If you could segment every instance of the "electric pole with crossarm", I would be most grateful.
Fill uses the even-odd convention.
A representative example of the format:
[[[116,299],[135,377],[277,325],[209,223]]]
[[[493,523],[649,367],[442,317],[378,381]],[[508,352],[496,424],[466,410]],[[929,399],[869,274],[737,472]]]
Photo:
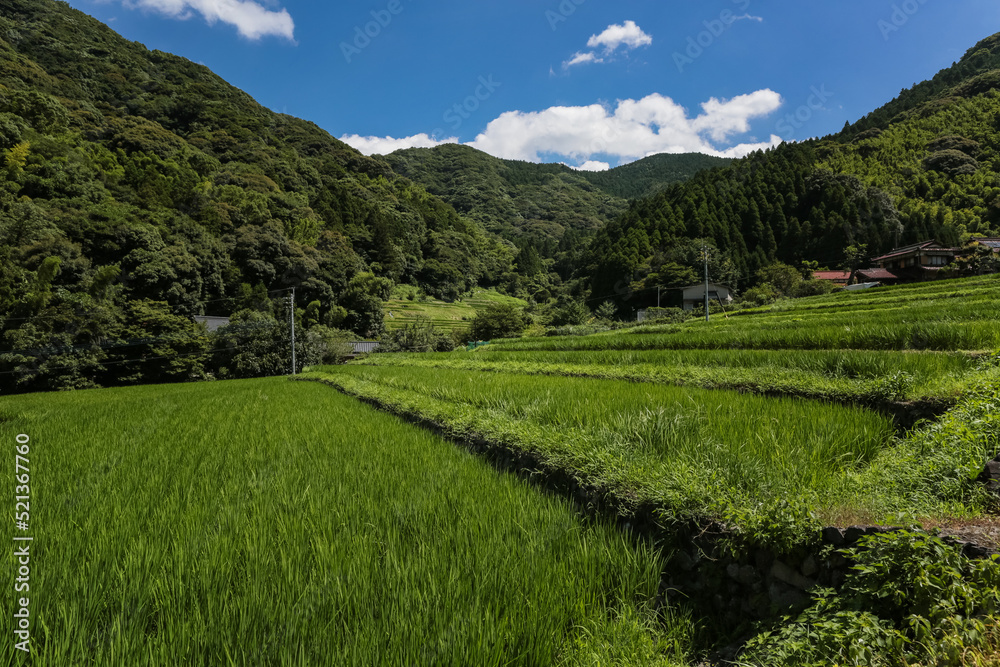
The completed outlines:
[[[708,246],[703,246],[705,262],[705,282],[704,303],[705,317],[707,323],[709,320],[709,268],[708,264],[709,260],[709,250]]]
[[[289,299],[290,311],[291,348],[291,374],[296,375],[295,335],[295,327],[294,323],[295,309],[295,290],[294,286],[291,290],[291,294]]]

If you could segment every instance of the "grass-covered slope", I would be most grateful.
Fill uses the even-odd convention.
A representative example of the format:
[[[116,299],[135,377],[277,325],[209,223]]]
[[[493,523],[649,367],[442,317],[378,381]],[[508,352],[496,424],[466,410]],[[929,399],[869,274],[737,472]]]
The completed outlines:
[[[627,540],[606,525],[581,521],[567,501],[540,494],[512,476],[504,476],[449,443],[317,384],[267,379],[0,398],[0,434],[11,444],[19,432],[29,435],[31,568],[30,587],[31,653],[24,657],[9,639],[0,650],[2,663],[58,667],[73,665],[410,665],[671,664],[683,658],[687,623],[663,624],[652,610],[663,562],[649,547]],[[13,591],[14,568],[6,568],[5,580]]]
[[[470,294],[454,301],[446,301],[430,298],[412,286],[400,286],[394,292],[391,299],[387,300],[384,305],[386,329],[392,330],[415,324],[429,324],[437,329],[448,333],[467,330],[476,313],[490,304],[511,304],[523,308],[526,304],[523,300],[500,294],[493,290],[475,290]]]
[[[871,405],[918,400],[948,404],[979,378],[996,376],[990,353],[1000,347],[1000,276],[984,276],[781,301],[769,307],[712,316],[710,323],[697,318],[680,324],[647,324],[585,336],[529,337],[496,341],[473,354],[376,355],[363,362],[371,365],[415,366],[605,378],[839,400]]]

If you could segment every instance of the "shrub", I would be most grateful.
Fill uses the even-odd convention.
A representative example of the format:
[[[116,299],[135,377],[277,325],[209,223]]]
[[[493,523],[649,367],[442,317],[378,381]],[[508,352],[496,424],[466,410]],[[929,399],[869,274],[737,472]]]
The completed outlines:
[[[858,546],[841,552],[854,564],[839,593],[823,588],[814,593],[812,606],[791,622],[774,632],[761,634],[749,642],[744,658],[751,664],[788,665],[864,664],[868,665],[913,664],[962,665],[970,652],[986,649],[998,640],[996,615],[1000,612],[1000,562],[994,560],[972,561],[962,555],[961,548],[921,531],[901,531],[862,538]]]
[[[800,297],[815,296],[828,294],[833,291],[834,287],[833,282],[825,280],[810,279],[803,281],[796,285],[791,296]]]
[[[506,338],[519,336],[528,325],[529,321],[522,309],[512,304],[498,303],[491,303],[476,314],[471,323],[471,333],[474,340],[491,340],[495,338]]]

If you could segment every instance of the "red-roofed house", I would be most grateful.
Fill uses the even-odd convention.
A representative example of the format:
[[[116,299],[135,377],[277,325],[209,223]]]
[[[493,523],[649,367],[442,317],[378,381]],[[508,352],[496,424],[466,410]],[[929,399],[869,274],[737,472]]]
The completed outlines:
[[[831,282],[837,286],[845,286],[849,283],[851,276],[851,271],[814,271],[812,274],[812,278],[818,280],[826,280]]]

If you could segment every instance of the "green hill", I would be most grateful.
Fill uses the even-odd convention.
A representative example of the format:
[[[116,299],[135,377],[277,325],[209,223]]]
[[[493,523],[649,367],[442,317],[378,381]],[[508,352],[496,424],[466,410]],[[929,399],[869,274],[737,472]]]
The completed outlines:
[[[477,286],[495,284],[511,271],[515,250],[418,185],[396,174],[385,160],[366,157],[309,122],[269,111],[201,65],[130,42],[87,15],[53,0],[13,0],[0,6],[0,380],[28,388],[78,386],[155,379],[109,349],[137,352],[133,341],[196,333],[189,317],[200,313],[226,315],[247,308],[282,319],[282,300],[294,287],[298,308],[309,311],[310,321],[369,334],[381,330],[381,302],[394,282],[416,285],[437,296],[453,296]]]
[[[454,206],[460,213],[480,223],[487,229],[515,241],[533,241],[545,256],[551,256],[557,243],[570,231],[586,236],[627,210],[628,200],[653,194],[668,185],[686,180],[701,170],[728,164],[731,160],[696,154],[654,156],[604,172],[577,171],[561,164],[540,164],[496,158],[468,146],[447,144],[430,149],[420,148],[399,150],[385,157],[395,171],[419,183]]]
[[[835,135],[755,153],[722,169],[696,174],[691,180],[631,206],[629,211],[597,234],[578,274],[588,277],[594,294],[616,298],[620,306],[630,299],[630,307],[645,305],[657,285],[672,287],[683,283],[701,264],[700,246],[713,247],[712,272],[714,277],[742,287],[753,282],[759,269],[780,260],[797,266],[803,259],[834,267],[844,262],[847,246],[865,244],[869,257],[908,243],[934,238],[949,244],[963,243],[974,235],[993,236],[1000,232],[1000,134],[1000,90],[1000,35],[979,42],[958,63]]]
[[[162,268],[165,273],[183,268],[193,274],[191,284],[167,294],[126,285],[131,297],[166,297],[172,306],[196,313],[200,302],[231,296],[243,282],[271,289],[300,286],[305,299],[319,298],[326,308],[333,306],[350,276],[365,267],[394,280],[437,288],[447,272],[466,289],[507,269],[497,243],[439,199],[395,173],[385,161],[364,156],[311,123],[269,111],[201,65],[124,40],[107,27],[64,4],[43,0],[5,2],[0,17],[0,145],[6,152],[2,209],[3,242],[14,247],[15,262],[24,246],[45,239],[61,248],[63,257],[78,252],[80,266],[71,279],[64,270],[61,282],[78,284],[85,273],[136,251],[149,251],[160,242],[177,250]],[[215,254],[211,269],[196,253]],[[133,267],[122,261],[123,275]]]

